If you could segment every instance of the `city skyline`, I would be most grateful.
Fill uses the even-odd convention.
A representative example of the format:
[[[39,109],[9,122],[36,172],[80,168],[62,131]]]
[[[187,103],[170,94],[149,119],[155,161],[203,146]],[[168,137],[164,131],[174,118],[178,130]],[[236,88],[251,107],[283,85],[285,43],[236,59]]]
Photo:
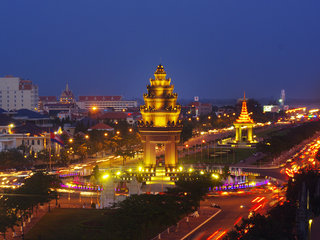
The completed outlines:
[[[0,5],[3,10],[0,20],[0,29],[5,35],[0,46],[2,57],[0,61],[0,76],[11,75],[31,80],[39,86],[39,95],[59,95],[67,82],[76,95],[121,95],[130,98],[142,98],[143,90],[159,63],[163,64],[174,85],[180,99],[190,99],[194,96],[217,99],[226,98],[239,98],[245,90],[252,98],[279,98],[280,89],[285,89],[289,98],[316,99],[320,89],[318,63],[320,59],[320,33],[316,24],[320,19],[318,12],[320,6],[319,2],[300,3],[296,1],[285,2],[271,1],[267,3],[260,3],[253,1],[208,1],[197,4],[175,1],[151,2],[145,1],[138,3],[129,2],[123,3],[98,1],[93,5],[85,1],[56,2],[46,3],[34,0],[20,3],[7,2]]]

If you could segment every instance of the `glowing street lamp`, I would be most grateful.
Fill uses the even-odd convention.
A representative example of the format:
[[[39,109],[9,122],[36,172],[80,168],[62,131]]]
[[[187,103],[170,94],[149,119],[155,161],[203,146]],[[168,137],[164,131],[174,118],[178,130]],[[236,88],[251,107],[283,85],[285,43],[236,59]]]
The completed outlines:
[[[219,179],[219,175],[214,173],[213,172],[212,177],[215,179]]]
[[[201,142],[201,163],[202,161],[202,144],[205,143],[205,142],[204,138]]]
[[[188,163],[189,161],[189,145],[188,144],[184,145],[186,146],[188,153]]]
[[[110,177],[110,175],[108,174],[106,174],[101,177],[104,179],[106,179]]]
[[[88,139],[89,139],[89,135],[85,135],[85,138]]]
[[[91,110],[92,108],[92,111],[96,111],[98,108],[96,106],[92,106]]]
[[[12,128],[14,128],[14,123],[13,125],[12,123],[8,125],[8,130],[9,134],[12,134]]]
[[[72,143],[73,141],[72,137],[71,139],[70,137],[69,142]]]

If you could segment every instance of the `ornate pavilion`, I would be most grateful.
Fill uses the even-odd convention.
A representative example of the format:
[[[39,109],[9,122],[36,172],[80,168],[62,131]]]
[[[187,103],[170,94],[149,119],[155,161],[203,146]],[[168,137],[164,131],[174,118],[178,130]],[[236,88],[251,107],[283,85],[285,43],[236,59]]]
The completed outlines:
[[[235,128],[235,138],[233,142],[233,143],[240,144],[247,144],[256,143],[253,138],[253,128],[254,122],[250,117],[247,110],[247,105],[245,95],[244,93],[244,98],[243,98],[241,111],[240,115],[237,120],[233,124]],[[242,134],[245,133],[247,134]]]

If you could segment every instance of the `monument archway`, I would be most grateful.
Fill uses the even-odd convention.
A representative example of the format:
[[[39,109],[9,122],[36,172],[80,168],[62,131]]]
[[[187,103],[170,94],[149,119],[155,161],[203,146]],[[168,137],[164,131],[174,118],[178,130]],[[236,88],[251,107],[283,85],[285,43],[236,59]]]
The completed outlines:
[[[166,167],[175,167],[178,161],[178,157],[177,146],[180,140],[180,134],[181,130],[176,128],[172,129],[152,129],[150,132],[150,129],[141,127],[139,130],[141,135],[142,141],[144,148],[144,163],[146,167],[151,168],[156,167],[156,144],[164,144],[164,158]]]
[[[166,73],[162,65],[159,65],[154,74],[154,79],[150,77],[150,83],[147,87],[148,92],[143,96],[144,98],[145,104],[140,107],[142,118],[138,125],[144,148],[144,163],[145,167],[150,168],[156,167],[156,153],[155,149],[156,145],[160,143],[165,145],[165,167],[176,167],[178,160],[177,145],[180,140],[180,134],[182,130],[182,126],[179,121],[179,117],[181,109],[180,105],[176,104],[177,98],[177,94],[173,92],[174,86],[170,84],[172,79],[166,77]]]

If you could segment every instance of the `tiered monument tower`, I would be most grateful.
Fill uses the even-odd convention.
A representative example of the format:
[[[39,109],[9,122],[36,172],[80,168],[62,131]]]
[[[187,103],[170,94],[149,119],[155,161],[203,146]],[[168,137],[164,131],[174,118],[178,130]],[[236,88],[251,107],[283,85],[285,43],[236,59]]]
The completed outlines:
[[[170,78],[166,78],[166,73],[163,66],[160,64],[157,68],[154,74],[154,79],[150,77],[150,85],[147,86],[147,93],[143,95],[145,104],[140,107],[140,110],[142,115],[142,119],[139,123],[139,129],[144,147],[144,164],[146,168],[156,168],[156,155],[155,150],[156,144],[164,144],[165,148],[165,166],[168,168],[174,168],[178,161],[177,144],[180,140],[180,135],[182,127],[179,121],[179,117],[181,109],[181,106],[176,104],[177,98],[177,94],[173,92],[174,86],[170,84],[171,80]]]
[[[235,131],[236,129],[235,143],[253,143],[253,128],[254,122],[250,117],[247,110],[247,106],[246,102],[245,93],[244,96],[242,103],[242,106],[241,113],[237,120],[234,123]],[[242,134],[242,127],[245,126],[247,127],[247,135],[245,138]]]

